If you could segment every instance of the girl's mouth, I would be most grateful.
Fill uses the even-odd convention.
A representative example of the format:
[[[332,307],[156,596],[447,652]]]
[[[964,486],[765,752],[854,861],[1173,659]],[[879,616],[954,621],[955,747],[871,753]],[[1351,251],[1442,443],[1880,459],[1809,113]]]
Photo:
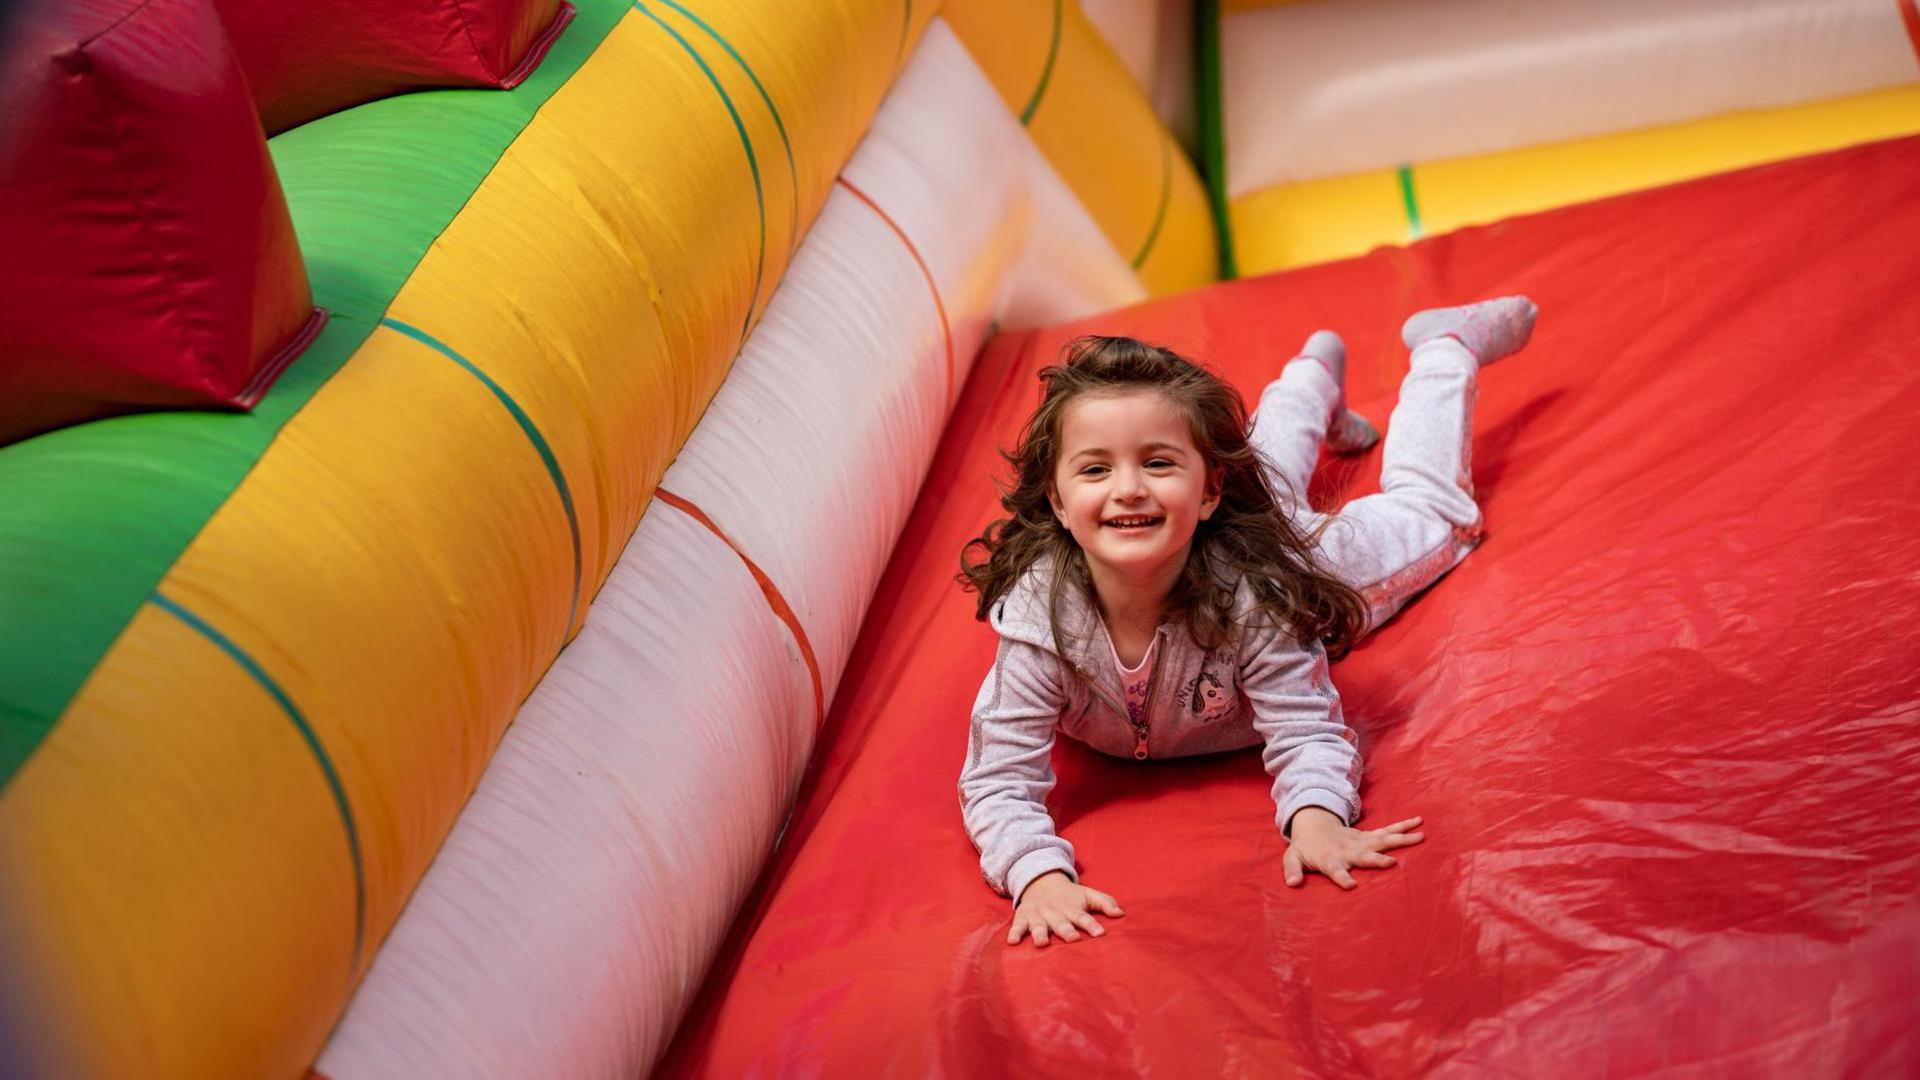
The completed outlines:
[[[1114,528],[1124,532],[1140,531],[1159,525],[1163,520],[1161,516],[1138,515],[1132,515],[1108,519],[1102,522],[1103,527]]]

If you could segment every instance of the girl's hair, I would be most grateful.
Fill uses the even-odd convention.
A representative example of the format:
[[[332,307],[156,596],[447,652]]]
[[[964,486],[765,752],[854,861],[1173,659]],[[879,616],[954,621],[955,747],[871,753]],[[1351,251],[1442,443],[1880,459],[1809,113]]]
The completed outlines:
[[[1215,375],[1169,350],[1124,337],[1086,336],[1067,344],[1060,364],[1042,369],[1043,399],[1023,428],[1016,450],[1002,454],[1015,470],[1015,486],[1001,489],[1001,506],[1011,516],[994,522],[962,548],[960,581],[978,592],[976,617],[982,620],[1028,569],[1044,560],[1054,569],[1050,611],[1057,645],[1065,656],[1058,606],[1063,585],[1093,596],[1085,555],[1053,512],[1050,498],[1064,415],[1071,404],[1087,396],[1146,389],[1161,393],[1187,416],[1195,445],[1208,466],[1209,484],[1217,482],[1220,502],[1212,516],[1198,524],[1184,571],[1169,600],[1170,613],[1183,619],[1198,644],[1213,649],[1259,621],[1288,629],[1300,642],[1323,641],[1334,658],[1344,654],[1365,628],[1366,606],[1357,591],[1317,567],[1311,554],[1318,534],[1302,532],[1279,506],[1258,451],[1249,443],[1247,410],[1239,392]],[[1234,615],[1236,581],[1250,584],[1257,606],[1237,624]]]

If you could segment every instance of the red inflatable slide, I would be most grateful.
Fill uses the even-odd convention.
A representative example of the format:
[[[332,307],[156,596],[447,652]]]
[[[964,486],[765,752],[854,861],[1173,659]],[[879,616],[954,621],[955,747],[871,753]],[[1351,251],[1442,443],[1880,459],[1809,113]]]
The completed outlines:
[[[782,845],[663,1067],[667,1075],[1913,1075],[1920,1067],[1920,476],[1920,139],[1905,138],[1543,214],[1277,276],[1225,284],[1069,326],[997,339],[978,363],[878,595]],[[1313,328],[1334,327],[1349,341],[1355,407],[1383,423],[1406,362],[1396,329],[1412,310],[1516,291],[1536,298],[1542,317],[1532,346],[1483,375],[1473,454],[1487,537],[1478,551],[1334,669],[1367,760],[1364,827],[1424,814],[1428,841],[1346,894],[1318,876],[1289,890],[1258,753],[1137,765],[1062,743],[1052,810],[1090,885],[1116,895],[1129,913],[1102,939],[1041,949],[1005,945],[1008,904],[982,884],[954,796],[972,701],[995,644],[953,581],[960,546],[996,514],[997,455],[1038,397],[1034,375],[1076,333],[1127,333],[1170,345],[1213,365],[1252,398]],[[1313,501],[1333,506],[1378,484],[1379,452],[1322,467]]]

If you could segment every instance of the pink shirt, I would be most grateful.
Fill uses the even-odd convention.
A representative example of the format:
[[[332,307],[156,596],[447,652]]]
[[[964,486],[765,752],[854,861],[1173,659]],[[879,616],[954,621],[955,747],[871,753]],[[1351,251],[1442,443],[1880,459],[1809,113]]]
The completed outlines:
[[[1136,726],[1143,725],[1152,664],[1158,641],[1157,634],[1136,666],[1130,669],[1121,661],[1109,638],[1110,649],[1125,692],[1125,701],[1130,722]]]

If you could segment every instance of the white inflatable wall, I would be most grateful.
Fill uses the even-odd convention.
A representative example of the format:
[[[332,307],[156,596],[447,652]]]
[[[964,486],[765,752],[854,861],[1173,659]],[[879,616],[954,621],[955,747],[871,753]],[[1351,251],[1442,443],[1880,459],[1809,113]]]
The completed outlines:
[[[1235,197],[1281,184],[1621,131],[1714,115],[1736,109],[1786,105],[1912,82],[1920,72],[1894,0],[1612,0],[1606,3],[1515,2],[1508,0],[1342,0],[1270,6],[1229,16],[1222,29],[1222,63],[1229,194]]]
[[[1051,324],[1142,299],[1142,285],[1046,163],[945,24],[936,19],[859,147],[722,387],[670,471],[575,639],[524,705],[454,829],[378,956],[316,1068],[331,1079],[440,1076],[632,1077],[646,1072],[665,1046],[776,839],[862,619],[972,360],[994,321]]]

